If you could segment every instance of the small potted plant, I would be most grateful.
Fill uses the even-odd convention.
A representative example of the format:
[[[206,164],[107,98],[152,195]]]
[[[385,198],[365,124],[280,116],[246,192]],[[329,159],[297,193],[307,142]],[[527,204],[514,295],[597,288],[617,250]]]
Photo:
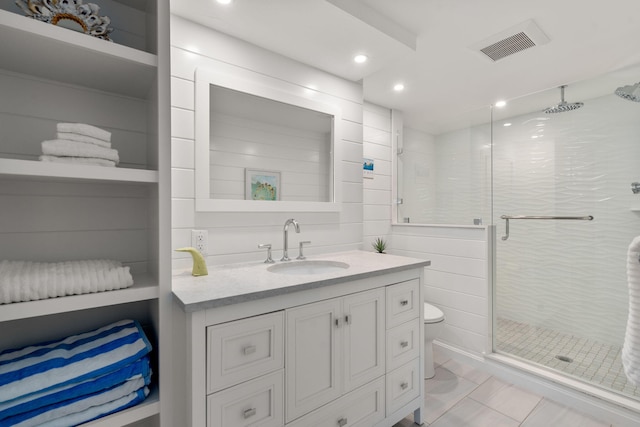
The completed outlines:
[[[373,248],[379,253],[385,253],[386,246],[386,242],[381,238],[376,238],[376,239],[372,244]]]

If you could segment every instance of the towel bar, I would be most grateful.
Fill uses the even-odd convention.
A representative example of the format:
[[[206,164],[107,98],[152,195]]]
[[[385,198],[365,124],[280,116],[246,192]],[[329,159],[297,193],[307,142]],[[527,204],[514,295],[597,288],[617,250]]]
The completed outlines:
[[[586,220],[590,221],[594,219],[593,215],[579,216],[539,216],[517,215],[503,215],[499,218],[506,220],[505,227],[505,235],[501,239],[505,242],[509,237],[509,220],[517,219],[520,220]]]

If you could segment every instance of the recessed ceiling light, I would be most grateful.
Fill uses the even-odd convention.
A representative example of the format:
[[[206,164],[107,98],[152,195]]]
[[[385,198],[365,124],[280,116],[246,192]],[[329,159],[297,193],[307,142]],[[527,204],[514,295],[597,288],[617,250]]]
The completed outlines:
[[[367,61],[368,59],[369,58],[365,55],[363,54],[359,54],[354,57],[354,61],[357,63],[363,63]]]
[[[233,2],[231,1],[233,0],[215,0],[220,4],[227,5]]]
[[[493,105],[496,107],[501,108],[505,106],[506,106],[506,101],[502,100],[498,101]]]
[[[393,89],[398,92],[399,92],[404,90],[404,84],[400,83],[398,83],[394,85]]]
[[[504,127],[508,127],[512,125],[512,123],[504,123],[503,125]]]

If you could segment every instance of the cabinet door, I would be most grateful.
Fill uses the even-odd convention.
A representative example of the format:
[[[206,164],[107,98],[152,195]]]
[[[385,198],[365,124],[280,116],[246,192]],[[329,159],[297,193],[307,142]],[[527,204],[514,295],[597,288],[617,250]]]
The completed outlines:
[[[344,347],[343,360],[343,372],[345,393],[385,374],[385,326],[384,322],[385,304],[385,289],[381,288],[344,297],[343,304],[344,327],[343,336]]]
[[[288,422],[340,396],[342,392],[339,381],[341,373],[338,371],[342,325],[341,310],[341,299],[333,299],[290,309],[286,311],[286,351],[285,356],[286,378],[286,421]]]

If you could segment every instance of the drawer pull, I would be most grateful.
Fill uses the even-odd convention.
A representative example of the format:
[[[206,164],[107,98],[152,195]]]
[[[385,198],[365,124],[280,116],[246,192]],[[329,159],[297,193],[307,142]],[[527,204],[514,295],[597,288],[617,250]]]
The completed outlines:
[[[256,410],[255,408],[252,408],[245,410],[243,413],[244,418],[246,419],[251,417],[255,415],[256,414]]]
[[[400,384],[400,388],[403,390],[407,389],[409,385],[408,384],[407,382],[404,382]]]
[[[405,299],[406,300],[401,300],[400,303],[401,306],[405,306],[409,304],[409,301]]]
[[[249,355],[256,352],[256,346],[252,345],[251,345],[243,348],[243,354],[245,355]]]
[[[401,347],[404,348],[408,347],[409,343],[408,341],[401,341],[400,344]]]
[[[343,427],[343,426],[347,425],[348,421],[347,418],[340,418],[337,423],[339,427]]]

